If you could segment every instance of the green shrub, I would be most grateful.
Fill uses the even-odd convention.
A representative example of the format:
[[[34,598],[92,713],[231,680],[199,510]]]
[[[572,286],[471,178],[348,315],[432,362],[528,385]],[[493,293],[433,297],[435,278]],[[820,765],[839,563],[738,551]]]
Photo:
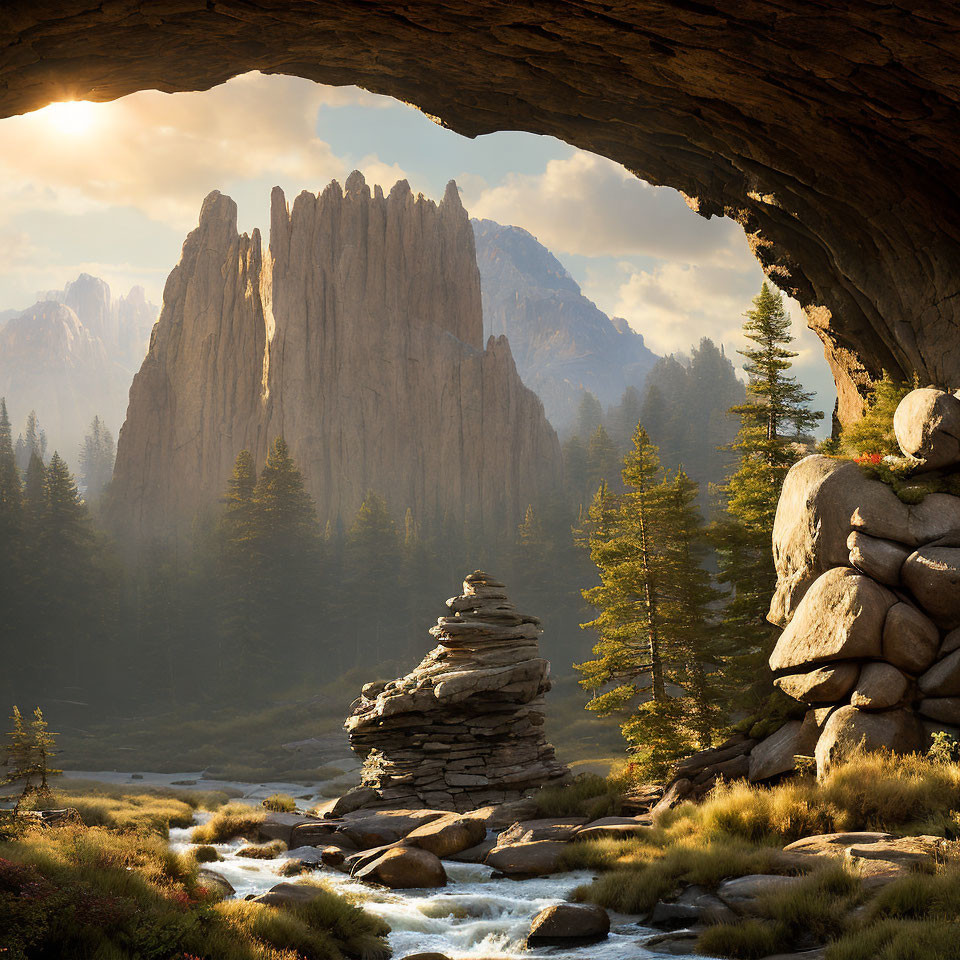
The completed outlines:
[[[213,846],[207,845],[203,845],[194,848],[193,852],[195,860],[199,863],[217,862],[223,859],[217,850]]]

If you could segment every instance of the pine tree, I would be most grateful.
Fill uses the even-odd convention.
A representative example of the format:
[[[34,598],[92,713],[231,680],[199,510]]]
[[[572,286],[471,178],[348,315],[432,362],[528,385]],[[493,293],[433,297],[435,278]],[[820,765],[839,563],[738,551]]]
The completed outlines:
[[[840,435],[838,443],[821,445],[826,452],[835,451],[854,458],[873,454],[903,456],[893,428],[893,417],[899,402],[917,385],[894,381],[885,370],[882,378],[876,383],[862,418],[844,427]]]
[[[564,484],[568,500],[573,504],[578,505],[582,503],[589,489],[588,478],[587,447],[578,435],[573,435],[564,444],[562,448],[564,471]]]
[[[590,489],[595,489],[601,480],[606,480],[610,487],[619,487],[620,459],[616,446],[602,424],[597,426],[590,439],[587,454],[587,481]]]
[[[810,440],[808,432],[824,415],[809,408],[812,397],[788,373],[796,353],[787,349],[792,341],[789,317],[784,310],[782,297],[764,282],[751,310],[745,314],[744,335],[756,345],[739,352],[748,360],[744,365],[749,377],[746,402],[730,409],[740,418],[740,429],[732,448],[739,454],[736,469],[721,489],[726,513],[715,524],[711,534],[717,553],[721,581],[733,589],[724,613],[723,629],[731,649],[738,652],[740,682],[753,688],[758,695],[767,691],[756,686],[756,678],[767,675],[757,668],[768,655],[776,633],[765,617],[776,580],[770,541],[780,490],[789,467],[806,453]]]
[[[14,678],[20,676],[22,662],[28,655],[22,634],[25,610],[24,603],[23,509],[21,483],[13,448],[10,423],[4,398],[0,398],[0,545],[2,549],[3,573],[0,577],[0,639],[0,648],[7,650],[5,676],[8,696],[14,695]]]
[[[633,385],[626,387],[621,397],[619,404],[610,411],[610,431],[612,438],[620,450],[624,450],[629,447],[633,434],[642,418],[642,412],[643,406],[639,392]]]
[[[585,441],[593,435],[597,427],[601,425],[603,417],[603,408],[597,397],[589,391],[584,391],[578,407],[577,422],[577,433],[580,438]]]
[[[394,611],[402,605],[399,571],[401,554],[401,539],[394,520],[384,499],[373,491],[368,491],[361,504],[346,537],[346,582],[345,599],[353,608],[365,610],[365,636],[358,632],[354,636],[356,661],[360,662],[365,653],[377,662],[392,648],[403,641],[394,635],[398,632]]]
[[[85,496],[88,501],[99,498],[111,480],[115,459],[115,444],[112,436],[99,416],[95,416],[82,443],[79,454],[80,474],[85,487]]]
[[[582,675],[581,684],[594,692],[588,708],[603,716],[623,714],[621,728],[645,774],[661,774],[669,761],[694,746],[708,746],[717,724],[710,680],[716,658],[709,605],[717,598],[702,564],[704,557],[702,519],[695,505],[697,486],[682,471],[670,479],[663,476],[657,450],[641,426],[634,434],[634,448],[625,458],[622,476],[626,493],[611,498],[601,486],[590,510],[590,551],[602,583],[583,592],[583,597],[600,611],[596,619],[582,626],[599,632],[594,660],[575,665]]]
[[[35,453],[43,463],[45,461],[47,444],[46,435],[40,425],[39,420],[35,411],[31,411],[28,415],[25,427],[24,433],[18,436],[15,452],[18,467],[22,473],[26,470],[31,458]]]
[[[6,771],[2,784],[6,786],[23,781],[22,790],[15,804],[14,813],[18,813],[20,806],[33,790],[33,781],[35,774],[34,760],[30,733],[17,706],[14,707],[10,718],[13,724],[11,731],[6,735],[8,741],[5,761]]]
[[[36,707],[34,713],[34,719],[31,723],[31,746],[33,751],[36,773],[40,781],[37,787],[37,792],[44,795],[49,793],[48,777],[62,773],[62,770],[51,767],[50,762],[55,754],[55,739],[57,735],[49,730],[40,707]]]

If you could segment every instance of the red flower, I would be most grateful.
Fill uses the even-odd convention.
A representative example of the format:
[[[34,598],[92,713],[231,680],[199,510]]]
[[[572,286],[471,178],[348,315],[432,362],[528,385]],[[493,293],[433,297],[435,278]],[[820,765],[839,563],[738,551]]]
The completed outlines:
[[[855,462],[859,464],[870,464],[876,466],[881,463],[883,458],[880,453],[861,453],[861,455],[855,458]]]

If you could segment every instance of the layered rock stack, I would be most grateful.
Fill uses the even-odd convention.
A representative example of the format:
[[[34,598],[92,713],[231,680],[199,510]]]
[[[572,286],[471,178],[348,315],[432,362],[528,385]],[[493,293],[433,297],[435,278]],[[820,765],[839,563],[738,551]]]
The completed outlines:
[[[550,689],[549,662],[538,656],[539,619],[518,612],[507,596],[504,585],[478,570],[464,579],[463,594],[446,601],[452,615],[444,617],[429,632],[440,642],[413,672],[384,684],[367,684],[345,723],[352,749],[364,759],[362,782],[377,791],[377,802],[394,806],[423,806],[464,811],[517,799],[533,788],[565,779],[569,774],[543,736],[543,695]]]
[[[792,467],[784,485],[774,528],[774,554],[779,580],[769,619],[786,627],[769,661],[781,690],[811,707],[801,725],[809,742],[814,742],[819,774],[859,745],[908,752],[926,749],[932,733],[941,730],[960,735],[960,495],[960,410],[960,398],[944,391],[926,388],[908,393],[897,409],[893,427],[905,458],[866,457],[861,464],[810,456]],[[899,492],[878,478],[882,472],[889,475]]]

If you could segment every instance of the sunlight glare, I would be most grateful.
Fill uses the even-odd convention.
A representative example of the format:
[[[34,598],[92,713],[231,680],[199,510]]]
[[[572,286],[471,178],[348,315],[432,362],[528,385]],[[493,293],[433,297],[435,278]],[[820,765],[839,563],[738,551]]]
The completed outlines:
[[[52,126],[62,133],[73,135],[83,134],[89,131],[95,120],[96,106],[93,102],[77,100],[51,103],[37,112],[37,115],[42,117]]]

